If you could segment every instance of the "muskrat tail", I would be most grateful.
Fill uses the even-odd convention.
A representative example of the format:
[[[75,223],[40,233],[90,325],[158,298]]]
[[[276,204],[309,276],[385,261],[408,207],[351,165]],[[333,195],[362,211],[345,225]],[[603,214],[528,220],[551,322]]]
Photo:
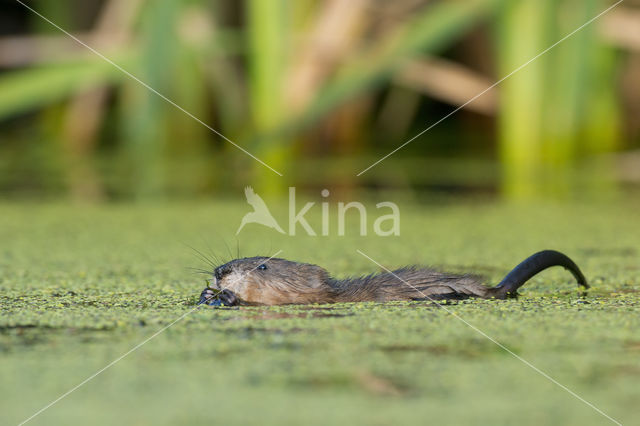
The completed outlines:
[[[491,296],[499,299],[503,299],[516,296],[517,289],[526,283],[531,278],[540,272],[548,268],[555,266],[562,266],[573,274],[579,285],[589,289],[587,281],[580,269],[569,257],[555,250],[545,250],[534,254],[523,261],[518,265],[495,287],[491,291]]]

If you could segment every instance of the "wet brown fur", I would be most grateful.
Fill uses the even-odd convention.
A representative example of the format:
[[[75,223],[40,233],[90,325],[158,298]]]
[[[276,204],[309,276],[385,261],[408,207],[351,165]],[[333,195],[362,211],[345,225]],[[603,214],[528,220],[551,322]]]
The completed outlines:
[[[448,274],[422,267],[407,267],[390,272],[385,272],[361,277],[338,280],[331,277],[326,270],[316,265],[294,262],[277,258],[253,257],[234,260],[217,268],[210,287],[219,290],[227,289],[233,292],[241,304],[252,305],[269,305],[377,301],[377,302],[440,299],[465,299],[471,297],[488,298],[498,296],[493,289],[483,286],[473,276]],[[267,269],[259,269],[260,265],[265,265]]]

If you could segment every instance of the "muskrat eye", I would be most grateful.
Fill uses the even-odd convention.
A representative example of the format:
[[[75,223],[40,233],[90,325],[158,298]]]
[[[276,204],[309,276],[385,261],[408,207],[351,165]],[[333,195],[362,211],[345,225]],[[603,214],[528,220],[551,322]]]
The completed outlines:
[[[268,267],[264,264],[260,264],[262,265],[259,265],[257,269],[262,270],[266,270],[267,268]]]

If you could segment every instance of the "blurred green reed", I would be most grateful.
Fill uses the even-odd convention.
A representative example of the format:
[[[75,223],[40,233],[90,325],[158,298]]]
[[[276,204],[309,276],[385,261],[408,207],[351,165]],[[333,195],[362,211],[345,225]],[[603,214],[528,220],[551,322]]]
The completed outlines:
[[[409,61],[452,51],[461,40],[487,32],[491,41],[485,59],[493,67],[491,82],[500,79],[611,4],[602,0],[500,0],[428,1],[396,20],[376,2],[351,1],[349,13],[336,13],[338,2],[248,0],[244,2],[189,0],[128,1],[108,0],[100,7],[42,0],[31,3],[38,11],[72,32],[167,97],[286,176],[278,176],[100,58],[80,48],[48,52],[42,60],[0,73],[0,125],[7,126],[0,144],[0,190],[9,193],[32,187],[89,199],[122,196],[136,198],[203,195],[252,183],[266,193],[282,193],[288,185],[306,183],[318,157],[335,158],[346,153],[354,175],[446,114],[446,109],[419,113],[417,100],[406,113],[408,126],[392,140],[380,142],[372,130],[385,101],[381,94],[396,89],[395,77]],[[621,149],[623,117],[615,87],[620,66],[618,51],[603,42],[592,24],[499,85],[496,155],[502,168],[497,186],[507,198],[522,198],[550,194],[562,197],[572,192],[570,171],[578,159]],[[332,177],[325,167],[319,168],[330,184],[384,186],[390,175],[399,182],[423,186],[429,174],[408,172],[401,166],[403,157],[430,156],[432,144],[446,145],[456,153],[456,141],[465,134],[460,113],[389,160],[357,179],[343,170]],[[28,37],[47,37],[74,43],[30,12]],[[345,52],[309,52],[310,46],[332,45],[331,35],[321,28],[353,28],[351,34],[332,48]],[[491,159],[493,132],[472,136]],[[79,10],[96,14],[92,27],[78,29]]]
[[[500,152],[504,172],[503,191],[511,197],[524,197],[546,193],[567,194],[570,190],[566,176],[570,166],[577,157],[616,150],[620,140],[620,112],[615,99],[616,69],[612,49],[603,45],[596,36],[596,26],[591,24],[530,64],[515,77],[507,80],[501,85]],[[497,33],[500,73],[506,75],[599,13],[607,3],[597,0],[567,0],[560,2],[553,0],[534,2],[521,0],[511,2],[501,11]]]

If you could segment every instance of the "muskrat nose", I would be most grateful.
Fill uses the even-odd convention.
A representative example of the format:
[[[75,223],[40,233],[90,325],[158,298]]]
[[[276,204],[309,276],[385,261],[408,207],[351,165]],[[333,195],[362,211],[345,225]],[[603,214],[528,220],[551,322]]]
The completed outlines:
[[[214,270],[214,275],[217,280],[221,280],[224,273],[224,271],[222,267],[219,267]]]
[[[223,265],[224,266],[220,266],[214,270],[214,275],[217,280],[221,280],[224,276],[231,272],[231,268],[227,266]]]

